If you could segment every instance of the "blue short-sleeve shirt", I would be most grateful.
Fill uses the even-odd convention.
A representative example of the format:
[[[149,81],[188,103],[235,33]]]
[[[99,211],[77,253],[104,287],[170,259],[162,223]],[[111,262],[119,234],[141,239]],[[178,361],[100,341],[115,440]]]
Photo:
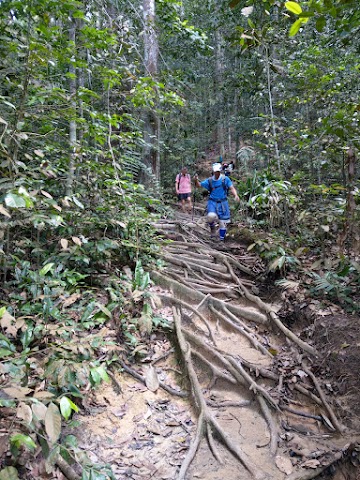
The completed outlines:
[[[229,177],[226,177],[222,178],[221,175],[217,181],[213,175],[212,180],[212,191],[210,194],[209,199],[214,200],[222,200],[226,199],[228,189],[233,186],[233,185]],[[207,179],[201,182],[201,186],[209,191],[210,191],[209,179]],[[224,186],[226,187],[226,191],[224,190],[223,185],[223,180],[224,182]]]

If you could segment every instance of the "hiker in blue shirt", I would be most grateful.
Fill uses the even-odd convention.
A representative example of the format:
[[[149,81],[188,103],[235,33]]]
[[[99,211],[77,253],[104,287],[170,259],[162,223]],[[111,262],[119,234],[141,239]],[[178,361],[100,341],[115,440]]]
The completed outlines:
[[[206,188],[209,192],[209,197],[207,205],[207,217],[212,237],[215,233],[215,222],[219,219],[219,236],[221,241],[224,241],[227,229],[227,225],[230,221],[230,211],[227,199],[228,192],[230,191],[236,201],[240,201],[238,194],[229,177],[223,176],[221,175],[222,167],[220,163],[213,163],[212,168],[213,176],[201,182],[200,183],[196,175],[194,179],[196,186]]]

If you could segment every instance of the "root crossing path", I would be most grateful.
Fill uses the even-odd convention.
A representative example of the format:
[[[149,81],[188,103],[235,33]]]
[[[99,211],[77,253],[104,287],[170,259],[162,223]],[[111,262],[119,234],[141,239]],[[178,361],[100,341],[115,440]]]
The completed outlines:
[[[337,417],[331,398],[313,372],[312,363],[317,354],[315,348],[286,327],[278,317],[276,306],[264,302],[258,295],[256,259],[230,239],[223,243],[211,238],[203,219],[196,217],[193,222],[187,214],[176,214],[176,220],[159,221],[156,227],[165,239],[161,255],[166,268],[151,273],[160,290],[155,294],[163,306],[171,309],[183,381],[182,388],[187,391],[190,404],[193,410],[195,427],[191,433],[191,440],[173,475],[175,479],[238,480],[258,479],[279,480],[302,480],[316,478],[345,454],[348,432]]]

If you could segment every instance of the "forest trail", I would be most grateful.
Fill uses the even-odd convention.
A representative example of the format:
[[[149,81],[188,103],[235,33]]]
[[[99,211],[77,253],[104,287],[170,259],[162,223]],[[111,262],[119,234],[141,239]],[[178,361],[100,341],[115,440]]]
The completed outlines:
[[[175,218],[161,220],[156,227],[165,239],[161,255],[166,267],[151,274],[157,285],[152,290],[151,303],[154,309],[173,323],[177,342],[171,342],[160,333],[151,337],[153,348],[142,364],[122,364],[124,372],[114,374],[114,383],[95,393],[88,407],[88,415],[81,418],[82,446],[89,451],[93,462],[111,464],[116,479],[165,479],[244,480],[257,479],[280,480],[303,480],[315,478],[347,453],[350,442],[350,432],[340,423],[323,388],[310,369],[316,349],[286,328],[277,317],[278,306],[265,303],[257,295],[256,277],[261,268],[255,257],[230,238],[223,244],[211,238],[204,217],[176,213]],[[179,347],[175,353],[173,345],[177,343]]]

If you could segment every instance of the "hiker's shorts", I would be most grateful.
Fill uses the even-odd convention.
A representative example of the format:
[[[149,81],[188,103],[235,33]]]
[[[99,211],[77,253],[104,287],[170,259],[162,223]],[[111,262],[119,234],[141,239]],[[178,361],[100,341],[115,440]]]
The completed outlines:
[[[216,213],[219,219],[225,221],[229,222],[230,220],[230,212],[229,205],[227,199],[221,200],[210,200],[209,198],[207,205],[207,213],[211,213],[212,212]]]
[[[182,193],[178,194],[178,199],[179,201],[189,199],[187,198],[191,197],[191,192],[187,193]]]

